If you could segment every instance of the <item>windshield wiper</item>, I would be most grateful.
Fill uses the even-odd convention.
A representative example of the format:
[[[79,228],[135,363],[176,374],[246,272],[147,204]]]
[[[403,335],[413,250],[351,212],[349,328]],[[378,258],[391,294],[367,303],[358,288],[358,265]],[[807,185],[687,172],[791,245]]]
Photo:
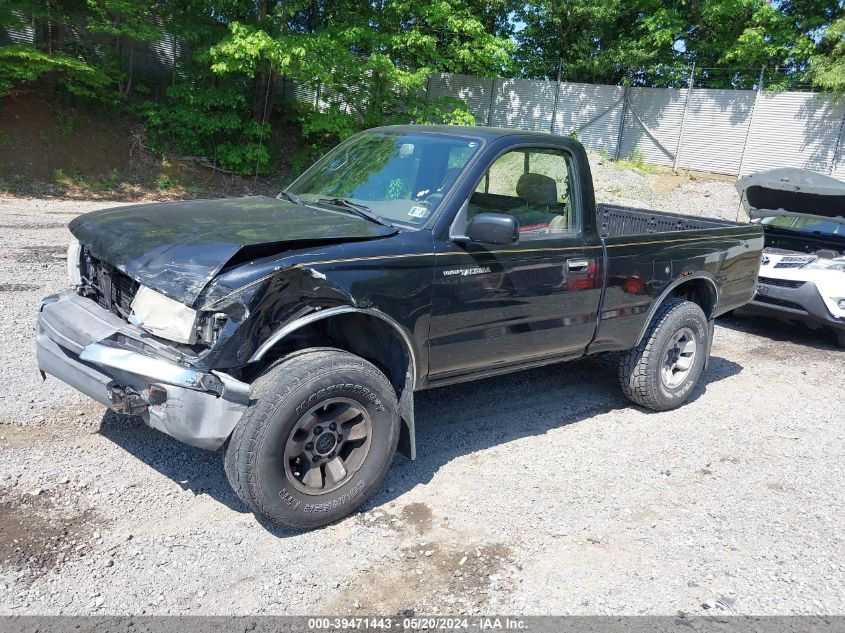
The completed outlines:
[[[370,208],[362,204],[356,203],[344,198],[336,197],[338,198],[320,198],[318,202],[335,206],[343,207],[352,211],[360,217],[366,219],[384,226],[393,226],[386,222],[376,214],[372,212]]]
[[[277,199],[283,199],[298,205],[303,205],[305,204],[302,199],[295,194],[283,190],[274,197]]]

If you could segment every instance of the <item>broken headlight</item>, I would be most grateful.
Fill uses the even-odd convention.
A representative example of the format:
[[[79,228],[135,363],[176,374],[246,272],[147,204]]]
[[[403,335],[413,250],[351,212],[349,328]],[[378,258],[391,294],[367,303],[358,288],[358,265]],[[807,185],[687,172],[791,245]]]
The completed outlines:
[[[154,335],[176,342],[188,344],[195,344],[197,337],[197,312],[185,305],[147,287],[141,286],[136,293],[131,305],[132,311],[129,317],[129,321]]]
[[[68,277],[70,285],[74,287],[82,285],[82,279],[80,267],[80,263],[82,251],[82,244],[76,239],[72,239],[68,247],[67,254],[67,265]]]
[[[210,347],[216,343],[225,325],[228,318],[227,314],[220,312],[213,313],[209,312],[201,312],[197,329],[197,342],[204,344]]]

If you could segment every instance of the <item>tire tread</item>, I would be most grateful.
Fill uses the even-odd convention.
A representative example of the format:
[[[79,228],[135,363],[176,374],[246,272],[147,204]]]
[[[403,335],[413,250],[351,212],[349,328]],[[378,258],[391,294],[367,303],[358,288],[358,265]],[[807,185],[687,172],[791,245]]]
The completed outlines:
[[[255,513],[269,517],[288,528],[299,530],[315,527],[309,523],[299,523],[274,517],[270,511],[262,505],[256,479],[253,459],[258,452],[268,425],[263,422],[274,415],[275,411],[287,401],[300,385],[339,370],[349,370],[360,371],[383,385],[383,393],[393,397],[393,406],[396,407],[395,391],[386,376],[367,360],[342,350],[331,348],[315,348],[297,353],[278,362],[272,366],[253,383],[250,394],[251,404],[235,428],[226,448],[224,459],[224,470],[231,485],[240,499]],[[385,463],[372,488],[377,486],[390,467],[398,439],[398,428],[390,457]],[[365,490],[360,496],[362,503],[371,494],[373,490]]]
[[[698,305],[686,300],[675,298],[669,298],[660,305],[639,345],[621,354],[619,359],[618,370],[619,383],[625,396],[636,404],[657,411],[666,410],[666,406],[659,400],[653,384],[652,371],[652,363],[657,362],[656,355],[661,351],[657,349],[657,333],[681,311],[688,309],[702,312]]]

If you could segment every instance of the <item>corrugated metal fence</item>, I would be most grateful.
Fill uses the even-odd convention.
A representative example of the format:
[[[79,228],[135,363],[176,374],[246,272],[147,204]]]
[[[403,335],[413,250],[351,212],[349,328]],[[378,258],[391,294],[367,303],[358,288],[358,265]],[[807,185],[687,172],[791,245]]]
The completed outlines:
[[[774,167],[790,166],[806,168],[845,179],[845,101],[836,104],[829,96],[803,92],[779,92],[698,88],[645,88],[536,80],[479,78],[465,75],[440,73],[432,76],[426,85],[429,102],[447,95],[465,100],[479,124],[550,132],[563,135],[575,134],[588,147],[614,158],[639,159],[656,165],[734,175],[742,175]],[[185,43],[165,32],[159,41],[132,45],[132,74],[153,83],[170,83],[179,61],[188,53]],[[98,57],[107,43],[103,35],[85,33],[83,15],[71,14],[57,20],[59,47],[72,41],[83,45],[90,55]],[[279,78],[279,93],[288,99],[306,103],[323,110],[340,101],[340,97],[318,86],[303,85],[289,78]],[[22,18],[18,29],[0,28],[0,43],[37,43],[39,36],[33,24]],[[124,50],[124,65],[128,65],[128,51]]]
[[[134,42],[122,48],[120,53],[125,71],[131,66],[133,77],[156,85],[169,84],[180,59],[188,54],[187,45],[182,39],[163,30],[160,39],[149,42]],[[105,47],[114,46],[117,40],[112,36],[101,33],[92,33],[87,27],[85,13],[77,11],[55,16],[51,23],[53,40],[51,44],[54,50],[72,50],[73,54],[89,60],[103,58]],[[24,44],[35,45],[44,42],[44,34],[37,29],[33,20],[24,12],[17,11],[12,14],[18,19],[14,23],[0,26],[0,44]],[[150,23],[158,27],[163,27],[160,20],[150,19]]]
[[[551,132],[564,135],[575,134],[589,148],[619,158],[640,158],[645,162],[663,166],[733,175],[742,175],[770,168],[786,166],[801,167],[845,179],[845,103],[836,103],[827,95],[804,92],[778,92],[697,88],[688,89],[628,87],[547,81],[503,79],[487,79],[455,74],[437,74],[429,82],[428,99],[451,96],[465,100],[480,124]]]

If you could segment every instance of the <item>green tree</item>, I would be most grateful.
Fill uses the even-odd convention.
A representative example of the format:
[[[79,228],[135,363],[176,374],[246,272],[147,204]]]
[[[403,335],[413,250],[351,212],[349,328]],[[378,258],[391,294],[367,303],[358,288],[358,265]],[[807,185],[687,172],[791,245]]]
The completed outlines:
[[[840,17],[827,28],[821,42],[820,51],[812,58],[812,76],[815,83],[823,89],[833,91],[840,97],[845,93],[845,17]]]
[[[323,112],[306,112],[305,133],[331,144],[356,129],[407,119],[414,113],[428,112],[422,99],[427,78],[435,70],[491,76],[509,73],[513,43],[501,33],[502,15],[479,15],[478,5],[472,6],[463,1],[383,0],[372,4],[340,0],[332,3],[293,1],[278,6],[257,24],[234,22],[230,25],[230,36],[211,49],[214,70],[222,76],[238,74],[253,78],[268,72],[292,77],[320,92],[320,99],[330,105]]]
[[[157,23],[165,13],[164,7],[153,0],[87,0],[88,13],[87,22],[88,32],[92,34],[103,34],[109,37],[105,49],[108,53],[101,63],[105,70],[113,79],[120,94],[124,99],[128,97],[133,87],[135,54],[137,43],[155,41],[164,35],[164,28]]]
[[[0,95],[7,93],[14,87],[33,82],[40,81],[57,86],[76,96],[91,97],[108,100],[112,97],[108,89],[111,79],[98,62],[95,53],[78,38],[76,31],[79,25],[73,22],[68,16],[80,14],[84,15],[85,5],[83,0],[8,0],[0,5],[0,27],[5,27],[14,32],[33,32],[35,42],[0,45]]]
[[[47,75],[51,76],[72,94],[80,97],[107,98],[108,92],[107,88],[111,81],[110,77],[94,66],[61,52],[47,53],[33,46],[20,44],[0,46],[0,97],[8,93],[17,86],[37,80]]]
[[[762,66],[779,69],[786,78],[802,78],[816,49],[817,34],[842,10],[839,0],[785,0],[775,3],[768,0],[643,0],[603,2],[599,0],[534,0],[518,10],[517,14],[525,26],[516,36],[519,43],[517,58],[525,75],[553,78],[560,62],[564,79],[613,83],[623,80],[642,85],[672,85],[684,81],[693,62],[699,69],[699,75],[711,87],[745,87],[755,81]]]

